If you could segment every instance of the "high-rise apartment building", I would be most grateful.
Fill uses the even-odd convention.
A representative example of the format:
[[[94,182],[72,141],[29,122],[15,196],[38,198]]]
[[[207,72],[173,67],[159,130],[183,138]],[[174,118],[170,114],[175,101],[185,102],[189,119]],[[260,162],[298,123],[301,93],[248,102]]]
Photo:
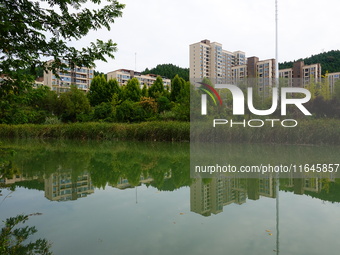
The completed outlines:
[[[309,65],[305,65],[303,61],[298,61],[293,64],[293,68],[291,68],[283,69],[279,70],[279,77],[281,78],[285,78],[286,81],[288,86],[300,87],[304,87],[310,83],[311,82],[318,83],[321,79],[321,65],[318,63]]]
[[[204,40],[190,45],[190,83],[200,82],[204,78],[209,78],[215,84],[233,84],[238,85],[247,79],[247,86],[257,86],[259,94],[265,97],[271,95],[271,89],[275,83],[276,71],[275,67],[276,63],[276,59],[261,60],[255,56],[246,58],[245,53],[241,51],[230,52],[222,49],[222,44],[215,42],[211,42],[208,40]],[[321,81],[321,65],[318,63],[309,65],[305,65],[303,61],[299,61],[294,63],[292,68],[288,68],[279,70],[279,78],[286,83],[283,86],[305,87],[312,82],[317,83]],[[340,78],[340,73],[328,74],[330,90],[333,93],[335,80]]]
[[[116,79],[120,85],[121,86],[123,86],[127,84],[128,80],[129,80],[133,78],[137,78],[140,84],[141,88],[145,85],[149,87],[154,83],[158,75],[150,74],[143,75],[141,72],[125,69],[120,69],[107,73],[107,78],[108,80],[112,79]],[[167,78],[163,77],[162,78],[164,87],[170,89],[171,84],[171,80]]]
[[[228,83],[232,82],[232,67],[239,65],[244,65],[246,62],[245,53],[241,51],[232,52],[222,49],[222,44],[215,42],[211,42],[208,40],[202,40],[202,41],[189,45],[190,51],[190,81],[193,83],[201,80],[205,77],[210,79],[215,83],[219,84]]]
[[[255,57],[251,57],[247,58],[247,77],[251,83],[252,86],[256,85],[260,94],[264,96],[268,96],[273,85],[274,85],[275,77],[275,59],[259,60],[259,58],[254,56]]]
[[[293,69],[291,68],[285,68],[287,69],[283,69],[279,70],[279,74],[280,82],[283,86],[290,87],[294,86],[293,85]]]
[[[54,73],[53,75],[52,71],[44,72],[44,85],[50,87],[53,92],[61,93],[69,91],[71,85],[75,85],[79,89],[85,92],[89,90],[91,82],[94,76],[94,70],[90,68],[85,67],[81,67],[75,66],[75,68],[71,68],[69,67],[65,68],[66,72],[62,71],[58,71],[59,79]],[[51,63],[53,60],[47,62],[47,64]],[[66,61],[63,63],[68,64]]]
[[[243,81],[247,78],[247,65],[238,65],[231,68],[232,72],[232,84],[238,84]]]

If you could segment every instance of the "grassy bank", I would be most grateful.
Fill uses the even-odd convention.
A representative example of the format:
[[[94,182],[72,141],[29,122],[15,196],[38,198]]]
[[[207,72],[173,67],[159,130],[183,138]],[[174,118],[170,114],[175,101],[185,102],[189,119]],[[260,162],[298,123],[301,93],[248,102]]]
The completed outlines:
[[[0,137],[5,138],[55,138],[62,139],[125,140],[152,141],[190,141],[190,122],[164,121],[155,121],[153,122],[147,122],[131,124],[123,123],[80,123],[66,124],[44,125],[27,124],[21,125],[0,125]],[[330,119],[317,119],[319,120],[299,121],[298,127],[290,128],[285,128],[279,125],[271,128],[269,124],[260,128],[255,128],[236,126],[231,128],[226,125],[218,125],[211,133],[211,127],[199,126],[191,130],[199,141],[213,141],[229,143],[241,142],[244,143],[263,143],[286,144],[327,144],[340,145],[340,120]]]
[[[34,124],[12,125],[0,125],[0,137],[7,138],[47,138],[70,139],[83,139],[112,140],[116,139],[121,140],[155,141],[189,141],[190,125],[188,122],[174,122],[176,121],[164,122],[147,122],[131,124],[123,123],[82,123],[64,124],[46,125]]]

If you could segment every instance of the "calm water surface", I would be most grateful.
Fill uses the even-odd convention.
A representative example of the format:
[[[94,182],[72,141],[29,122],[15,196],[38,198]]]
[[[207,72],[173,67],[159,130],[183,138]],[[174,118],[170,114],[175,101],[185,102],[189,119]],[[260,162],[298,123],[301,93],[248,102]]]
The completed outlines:
[[[31,217],[27,224],[36,227],[38,231],[31,239],[44,238],[52,242],[52,251],[56,254],[194,254],[339,254],[340,248],[338,241],[340,230],[340,180],[332,178],[279,179],[279,193],[277,193],[278,180],[274,178],[250,179],[191,179],[189,171],[190,166],[189,143],[148,143],[44,141],[18,140],[20,141],[2,141],[0,146],[7,152],[2,157],[1,171],[0,221],[21,214],[42,213]],[[245,156],[250,153],[265,155],[276,150],[278,159],[284,155],[292,154],[299,158],[323,154],[339,161],[338,147],[275,146],[265,145],[233,145],[230,149],[230,156],[235,158],[243,151]]]

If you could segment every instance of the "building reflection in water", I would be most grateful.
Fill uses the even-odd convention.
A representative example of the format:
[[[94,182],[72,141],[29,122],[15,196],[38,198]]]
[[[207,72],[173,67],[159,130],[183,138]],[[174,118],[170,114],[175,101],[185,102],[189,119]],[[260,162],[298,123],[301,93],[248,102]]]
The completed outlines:
[[[0,183],[4,185],[4,186],[8,186],[19,182],[28,181],[37,180],[38,178],[39,177],[35,176],[32,177],[26,174],[15,174],[10,178],[5,178],[7,177],[0,178]]]
[[[79,198],[86,197],[94,192],[94,188],[91,181],[90,174],[88,173],[84,173],[76,177],[72,177],[71,173],[57,173],[51,174],[47,179],[46,177],[44,181],[45,193],[45,197],[50,200],[55,201],[63,201],[76,200]]]
[[[223,207],[232,204],[236,204],[240,205],[246,203],[247,199],[252,200],[259,200],[261,197],[276,198],[277,194],[276,184],[277,180],[274,176],[267,176],[269,177],[255,179],[231,178],[219,177],[208,179],[196,178],[190,187],[190,211],[206,216],[210,216],[212,214],[217,214],[223,212]],[[318,193],[322,190],[324,183],[321,178],[290,178],[281,180],[281,187],[284,187],[288,189],[293,189],[294,194],[301,195],[307,192],[311,192]],[[333,178],[327,180],[334,182]]]
[[[247,200],[258,200],[262,197],[277,198],[277,192],[276,185],[277,179],[273,176],[267,176],[259,179],[251,178],[247,179],[241,178],[231,178],[219,177],[208,179],[198,178],[192,179],[192,183],[190,186],[190,210],[204,216],[208,216],[222,212],[224,207],[230,204],[244,204]],[[13,185],[31,188],[40,190],[44,190],[46,198],[53,201],[68,201],[86,197],[94,192],[95,187],[92,183],[90,173],[86,172],[74,174],[72,172],[58,171],[43,178],[36,176],[28,176],[24,174],[16,174],[11,178],[0,178],[0,184],[4,187]],[[334,183],[335,177],[330,174],[327,178],[311,177],[290,178],[280,179],[280,189],[292,192],[297,195],[307,194],[309,195],[320,194],[330,188],[330,182]],[[144,177],[142,174],[136,184],[132,185],[126,177],[121,176],[116,183],[107,184],[114,188],[123,189],[134,188],[143,184],[147,184],[156,183],[152,176]],[[171,170],[164,174],[164,180],[172,178]],[[36,184],[30,186],[26,183],[34,183]],[[335,201],[340,200],[336,197]]]
[[[116,184],[109,185],[111,186],[122,190],[125,189],[130,188],[134,188],[135,186],[130,184],[127,178],[122,177],[121,176]],[[151,183],[153,180],[153,178],[149,177],[146,178],[142,176],[140,176],[139,185],[144,184]]]

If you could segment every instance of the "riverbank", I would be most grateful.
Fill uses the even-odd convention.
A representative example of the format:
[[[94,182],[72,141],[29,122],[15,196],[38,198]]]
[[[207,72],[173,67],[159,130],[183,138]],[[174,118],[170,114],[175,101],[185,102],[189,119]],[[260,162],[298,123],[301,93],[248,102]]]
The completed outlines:
[[[190,140],[190,122],[168,121],[151,121],[153,122],[132,123],[102,123],[98,122],[88,123],[56,124],[47,125],[35,124],[13,125],[0,124],[0,138],[37,138],[41,139],[50,138],[60,139],[103,140],[125,140],[148,141],[167,141],[182,142]],[[223,125],[218,126],[215,131],[218,135],[218,142],[233,143],[260,143],[283,144],[325,144],[340,145],[340,120],[336,119],[315,119],[317,120],[299,121],[298,127],[290,128],[279,126],[272,127],[269,125],[259,128],[244,127],[240,125],[231,128]],[[206,128],[202,125],[192,131],[197,139],[204,142],[214,141],[214,133],[208,131],[211,127]]]
[[[8,125],[0,124],[0,137],[5,138],[35,138],[78,139],[85,140],[89,139],[100,140],[127,140],[150,141],[189,141],[190,133],[190,122],[164,121],[156,121],[154,122],[147,122],[128,124],[130,123],[99,123],[101,122],[85,123],[59,124],[44,125],[38,124]]]

